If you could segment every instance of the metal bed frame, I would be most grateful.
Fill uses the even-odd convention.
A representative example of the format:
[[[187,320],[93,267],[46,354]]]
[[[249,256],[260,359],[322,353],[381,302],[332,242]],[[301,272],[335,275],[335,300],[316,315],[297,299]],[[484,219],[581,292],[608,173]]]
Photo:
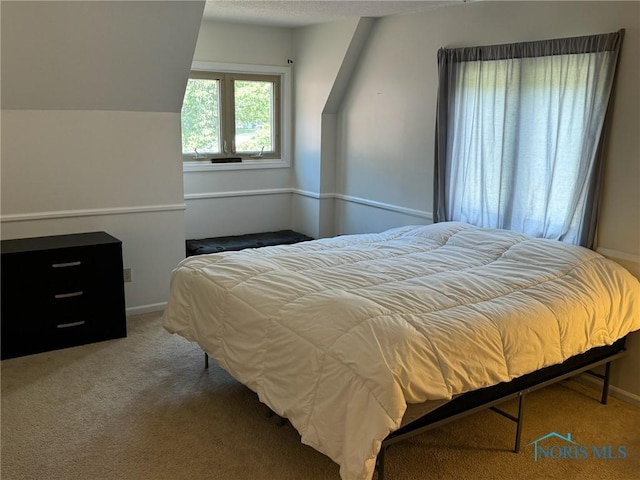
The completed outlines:
[[[482,410],[489,409],[516,423],[514,453],[520,453],[521,439],[524,416],[524,399],[527,394],[582,373],[588,373],[603,380],[602,390],[600,402],[606,406],[608,399],[611,363],[626,353],[625,346],[626,336],[609,346],[597,347],[568,359],[563,363],[544,368],[513,380],[463,394],[392,432],[383,441],[376,462],[377,480],[384,480],[385,472],[385,458],[387,450],[392,445]],[[512,415],[495,406],[515,398],[518,398],[518,414]],[[284,425],[286,421],[269,409],[268,416],[278,416],[278,425]],[[209,368],[209,355],[204,352],[205,368]],[[604,373],[598,373],[592,369],[604,365]]]
[[[625,346],[625,336],[610,346],[596,347],[584,353],[570,358],[561,364],[544,368],[508,382],[466,393],[456,398],[389,434],[382,443],[376,462],[377,480],[384,480],[385,470],[385,456],[388,448],[397,443],[466,416],[488,408],[516,423],[514,453],[518,453],[520,449],[524,412],[524,401],[526,394],[582,373],[588,373],[603,380],[601,399],[601,404],[607,404],[609,388],[611,362],[626,354]],[[518,397],[518,414],[514,416],[496,407],[499,404]],[[605,366],[604,375],[592,370],[601,365]]]

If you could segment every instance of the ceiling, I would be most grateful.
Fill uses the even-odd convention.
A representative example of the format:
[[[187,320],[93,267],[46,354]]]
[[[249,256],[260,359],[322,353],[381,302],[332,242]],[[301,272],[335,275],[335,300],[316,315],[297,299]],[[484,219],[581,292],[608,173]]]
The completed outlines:
[[[264,0],[260,1],[240,0],[206,0],[203,19],[210,20],[271,26],[293,28],[315,24],[342,20],[355,17],[378,17],[391,15],[412,13],[448,4],[464,3],[469,0],[416,0],[412,1],[394,0],[345,1],[341,0],[300,0],[296,1],[278,0]]]

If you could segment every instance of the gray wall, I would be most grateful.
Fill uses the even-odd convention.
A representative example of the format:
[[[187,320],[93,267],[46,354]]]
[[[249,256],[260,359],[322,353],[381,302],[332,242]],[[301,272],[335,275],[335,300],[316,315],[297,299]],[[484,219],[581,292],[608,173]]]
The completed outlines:
[[[478,2],[433,9],[421,14],[389,17],[377,21],[362,56],[339,115],[340,144],[338,150],[336,193],[431,214],[432,204],[435,98],[437,87],[436,53],[438,48],[503,43],[609,32],[626,28],[618,75],[617,92],[605,179],[604,200],[599,231],[599,246],[618,256],[640,275],[637,264],[640,259],[640,161],[639,130],[639,40],[640,5],[636,2]],[[342,234],[355,231],[348,202],[340,202],[336,230]],[[357,231],[366,226],[357,225]]]
[[[371,33],[339,113],[336,183],[336,233],[353,233],[378,230],[394,225],[429,222],[432,206],[434,124],[437,84],[436,52],[438,48],[503,43],[601,33],[626,29],[618,73],[617,92],[605,176],[604,199],[598,233],[598,250],[624,265],[640,279],[640,102],[639,98],[640,72],[640,4],[636,2],[479,2],[435,9],[416,15],[388,17],[378,20]],[[615,365],[615,384],[640,400],[640,332],[629,337],[629,354]]]
[[[1,6],[2,38],[1,238],[12,238],[104,230],[123,241],[124,264],[133,269],[133,282],[125,284],[126,304],[131,313],[157,308],[166,301],[170,272],[184,255],[184,210],[180,131],[180,109],[205,2],[162,1],[122,2],[3,2]]]

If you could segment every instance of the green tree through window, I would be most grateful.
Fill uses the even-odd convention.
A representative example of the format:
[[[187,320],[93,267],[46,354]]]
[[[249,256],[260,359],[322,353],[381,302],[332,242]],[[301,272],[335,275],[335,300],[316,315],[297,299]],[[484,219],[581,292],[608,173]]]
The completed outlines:
[[[182,147],[183,153],[192,153],[196,151],[204,153],[220,153],[220,126],[219,93],[219,80],[189,79],[184,98],[182,109]]]
[[[230,74],[207,72],[192,72],[186,88],[182,111],[182,147],[184,159],[233,156],[260,158],[273,158],[279,155],[280,141],[279,137],[280,107],[280,76],[274,75]]]
[[[234,84],[235,122],[235,139],[237,151],[272,151],[271,124],[272,126],[273,83],[264,81],[256,81],[236,80]]]

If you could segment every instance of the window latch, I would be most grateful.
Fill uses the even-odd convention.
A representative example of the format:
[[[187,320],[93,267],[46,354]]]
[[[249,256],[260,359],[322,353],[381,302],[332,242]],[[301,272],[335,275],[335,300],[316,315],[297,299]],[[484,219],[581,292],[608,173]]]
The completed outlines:
[[[263,157],[263,153],[265,146],[262,146],[261,151],[258,153],[251,155],[251,158],[261,158]]]

